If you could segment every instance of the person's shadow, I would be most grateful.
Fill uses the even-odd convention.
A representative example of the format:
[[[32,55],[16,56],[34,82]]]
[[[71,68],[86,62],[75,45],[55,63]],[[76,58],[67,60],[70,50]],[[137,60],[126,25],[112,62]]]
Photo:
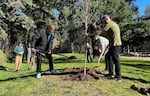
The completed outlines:
[[[34,72],[32,73],[29,75],[30,74],[26,75],[25,75],[17,77],[11,77],[7,79],[0,80],[0,82],[11,81],[11,80],[15,80],[19,78],[28,78],[29,77],[36,78],[36,73]],[[49,70],[42,71],[42,75],[59,75],[57,76],[62,75],[73,74],[77,74],[73,72],[74,73],[63,72],[63,69],[58,69],[60,72],[56,74],[50,74],[52,73],[48,72]],[[124,79],[130,80],[134,80],[144,83],[150,83],[150,81],[145,80],[143,79],[139,79],[126,76],[122,76],[123,79],[126,80]],[[0,70],[6,70],[7,72],[6,67],[0,66]]]
[[[6,67],[2,66],[0,66],[0,70],[2,70],[6,71],[8,69]]]
[[[32,78],[36,78],[36,74],[37,73],[33,72],[30,74],[16,77],[11,77],[6,79],[0,80],[0,82],[11,81],[11,80],[15,80],[19,78],[23,78],[21,79],[31,77]],[[60,72],[56,74],[52,74],[48,71],[50,70],[44,70],[46,71],[42,71],[42,75],[65,75],[69,73],[63,72],[60,71]],[[0,66],[0,70],[3,70],[8,71],[6,67]],[[63,69],[59,69],[57,70],[61,70]],[[11,71],[10,70],[10,72],[11,72]]]
[[[15,80],[19,78],[24,78],[31,77],[35,77],[35,74],[30,74],[32,75],[26,75],[18,77],[12,77],[7,79],[1,80],[0,81],[1,82],[8,81]]]

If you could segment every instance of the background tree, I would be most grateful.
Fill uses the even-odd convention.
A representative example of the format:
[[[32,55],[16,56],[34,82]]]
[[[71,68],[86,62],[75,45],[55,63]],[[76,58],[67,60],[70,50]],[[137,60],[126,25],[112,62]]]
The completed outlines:
[[[5,50],[9,50],[11,51],[16,43],[20,40],[23,40],[25,44],[26,43],[30,42],[33,34],[36,29],[43,22],[48,25],[49,24],[55,24],[56,26],[56,37],[54,45],[56,45],[54,47],[61,52],[83,52],[84,50],[84,46],[83,44],[85,41],[82,34],[87,29],[87,25],[91,23],[92,20],[100,21],[98,19],[99,15],[108,14],[113,20],[119,24],[121,31],[121,35],[123,43],[123,46],[131,45],[132,46],[137,46],[142,42],[137,38],[144,38],[140,40],[143,40],[145,37],[150,35],[149,18],[149,6],[147,7],[145,11],[145,15],[141,16],[139,15],[138,11],[138,7],[134,5],[135,0],[87,0],[88,1],[86,4],[86,0],[31,0],[17,0],[13,1],[7,0],[2,0],[0,6],[0,32],[1,36],[0,38],[1,42],[8,42],[3,44],[6,46],[9,44],[10,48],[2,48]],[[104,25],[100,24],[96,27],[100,28]],[[135,44],[131,43],[135,41]]]
[[[145,10],[145,15],[146,17],[150,17],[150,6],[148,5]]]

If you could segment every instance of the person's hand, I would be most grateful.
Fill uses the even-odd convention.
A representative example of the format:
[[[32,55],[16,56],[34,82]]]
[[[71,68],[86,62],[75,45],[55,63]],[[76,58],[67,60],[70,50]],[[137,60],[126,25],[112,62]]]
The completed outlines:
[[[88,34],[89,33],[85,32],[85,36],[88,36]]]
[[[20,52],[20,53],[22,56],[24,52]]]
[[[88,33],[86,32],[85,31],[84,36],[88,36]]]
[[[31,48],[31,51],[35,53],[36,52],[35,48]]]
[[[52,54],[52,51],[50,50],[49,49],[48,54]]]
[[[100,59],[98,59],[98,67],[100,64]]]

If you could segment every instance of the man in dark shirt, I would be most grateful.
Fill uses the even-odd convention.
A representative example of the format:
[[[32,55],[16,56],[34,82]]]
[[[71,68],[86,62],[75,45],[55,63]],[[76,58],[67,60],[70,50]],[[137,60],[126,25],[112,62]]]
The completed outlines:
[[[50,71],[52,74],[56,74],[57,73],[53,66],[52,55],[52,49],[54,37],[54,33],[55,27],[54,25],[51,25],[47,28],[42,28],[38,29],[34,36],[33,36],[32,40],[32,44],[31,48],[32,46],[32,50],[35,54],[36,52],[37,60],[37,67],[36,71],[37,71],[36,77],[39,78],[41,77],[41,70],[42,56],[41,52],[44,52],[49,62],[49,67]]]

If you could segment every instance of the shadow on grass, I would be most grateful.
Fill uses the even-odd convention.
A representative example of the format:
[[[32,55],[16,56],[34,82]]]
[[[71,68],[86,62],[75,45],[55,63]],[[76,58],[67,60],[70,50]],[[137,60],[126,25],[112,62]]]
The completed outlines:
[[[35,77],[35,74],[30,74],[32,75],[26,75],[18,77],[12,77],[7,79],[1,80],[0,81],[1,82],[9,81],[14,80],[21,78],[26,78],[31,77]]]
[[[18,79],[22,78],[20,79],[22,79],[30,77],[35,78],[36,78],[36,74],[33,74],[33,73],[29,75],[25,75],[17,77],[11,77],[7,79],[0,80],[0,82],[10,81]],[[50,72],[48,73],[46,72],[50,70],[44,70],[46,71],[42,71],[42,75],[66,75],[68,73],[64,73],[52,74]],[[13,72],[15,71],[11,71],[9,72]],[[61,70],[63,69],[58,69]]]
[[[56,58],[54,59],[54,63],[65,63],[76,62],[81,63],[85,61],[78,58],[75,56],[68,56],[70,57],[66,56],[64,57]]]
[[[84,63],[84,60],[69,60],[65,61],[54,61],[54,63],[77,63],[75,62],[80,63]]]
[[[142,83],[150,83],[150,81],[149,81],[142,79],[133,78],[125,76],[122,76],[123,79],[134,80],[138,81]]]
[[[74,72],[70,73],[72,72],[67,73],[69,72],[63,72],[64,69],[56,69],[60,71],[59,73],[55,74],[51,74],[49,71],[49,70],[42,71],[42,76],[46,75],[44,76],[51,75],[57,75],[55,76],[63,75],[76,74],[78,73]],[[21,78],[22,79],[30,77],[35,78],[36,78],[36,74],[29,74],[31,75],[26,75],[18,77],[12,77],[7,79],[1,80],[0,81],[1,82],[10,81],[15,80]],[[143,83],[150,83],[150,81],[145,80],[143,79],[131,78],[133,77],[122,76],[122,77],[125,81],[126,79],[129,80],[133,80]]]
[[[124,62],[131,62],[136,63],[134,62],[143,63],[150,63],[150,61],[146,60],[147,61],[143,60],[137,59],[139,60],[121,60]]]
[[[0,70],[2,70],[6,71],[8,69],[6,67],[2,66],[0,66]]]
[[[150,64],[132,64],[122,63],[123,66],[129,66],[138,68],[144,70],[149,70],[150,68]]]

